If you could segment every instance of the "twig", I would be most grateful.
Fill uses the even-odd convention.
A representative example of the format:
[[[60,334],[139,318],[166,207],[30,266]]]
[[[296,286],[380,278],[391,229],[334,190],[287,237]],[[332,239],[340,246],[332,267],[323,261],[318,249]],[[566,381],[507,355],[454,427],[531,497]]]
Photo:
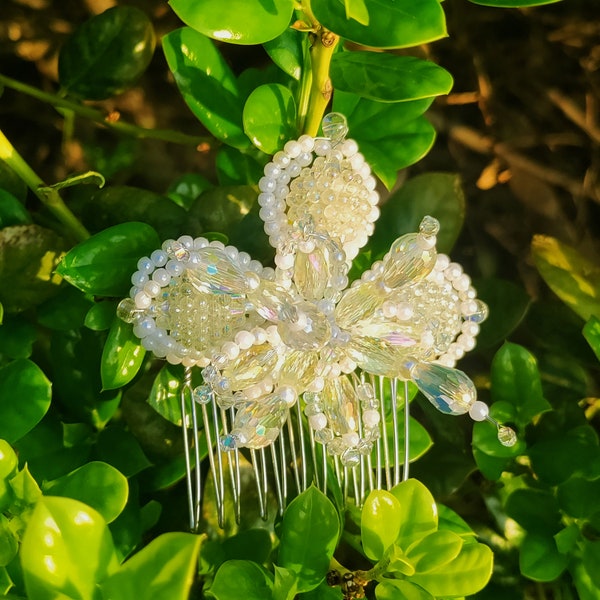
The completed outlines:
[[[138,138],[149,138],[186,145],[203,146],[207,144],[214,144],[214,139],[209,137],[193,136],[176,131],[170,130],[145,128],[118,120],[113,120],[111,116],[89,106],[77,103],[43,91],[29,85],[0,74],[0,84],[49,104],[57,108],[71,110],[75,115],[83,117],[115,131]]]
[[[580,108],[574,101],[563,95],[558,89],[548,89],[547,95],[551,102],[562,111],[564,115],[587,134],[595,143],[600,144],[600,129],[591,122],[587,117],[585,111]]]

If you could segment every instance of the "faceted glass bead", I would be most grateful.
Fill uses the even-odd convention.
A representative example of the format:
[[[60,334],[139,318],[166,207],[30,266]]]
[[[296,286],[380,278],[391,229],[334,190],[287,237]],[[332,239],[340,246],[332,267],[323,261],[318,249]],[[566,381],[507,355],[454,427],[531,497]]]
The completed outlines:
[[[122,320],[127,323],[132,323],[136,321],[138,316],[143,312],[136,308],[135,301],[131,298],[125,298],[119,302],[116,311],[117,316]]]
[[[201,385],[194,388],[192,393],[192,397],[195,402],[199,404],[206,404],[210,402],[213,396],[213,393],[211,387],[207,385]]]
[[[271,322],[286,321],[295,319],[297,312],[293,305],[294,300],[287,290],[272,281],[261,280],[261,284],[258,289],[247,292],[247,299],[252,303],[259,315]]]
[[[345,348],[347,353],[357,364],[360,368],[369,373],[376,375],[391,377],[395,377],[399,376],[402,364],[414,356],[414,350],[410,347],[395,346],[384,340],[371,337],[362,337],[354,334]]]
[[[354,287],[345,290],[335,310],[335,320],[339,327],[343,329],[348,329],[358,322],[367,318],[374,314],[376,310],[380,308],[387,296],[376,283],[369,282],[367,283],[362,283]]]
[[[238,432],[243,433],[245,439],[244,446],[249,448],[256,449],[267,446],[277,438],[288,416],[288,407],[285,401],[275,393],[254,401],[249,401],[240,405],[237,410],[233,425],[232,434],[234,435]]]
[[[300,329],[292,322],[285,321],[279,322],[277,328],[282,340],[285,344],[291,348],[299,350],[317,350],[322,348],[331,338],[331,326],[326,316],[313,305],[306,302],[300,302],[295,305],[302,316],[306,318],[306,326]]]
[[[397,239],[391,246],[389,256],[384,260],[382,280],[388,288],[395,288],[416,281],[424,279],[432,271],[436,261],[437,253],[434,245],[430,246],[424,240],[422,235],[410,233]]]
[[[202,292],[208,292],[216,294],[244,294],[247,290],[247,281],[242,270],[224,251],[219,248],[208,246],[197,251],[197,261],[194,266],[187,269],[187,276],[194,287]]]
[[[459,415],[467,413],[478,397],[473,383],[465,373],[459,370],[432,363],[417,363],[410,370],[411,378],[420,390],[438,410],[446,414]]]
[[[359,405],[356,393],[348,378],[344,376],[326,380],[324,390],[320,393],[323,404],[323,410],[334,433],[339,436],[358,431]]]
[[[474,301],[477,307],[474,312],[470,314],[465,316],[465,320],[474,322],[479,323],[485,321],[488,316],[489,310],[487,305],[482,300],[477,299]]]
[[[326,115],[325,116],[322,121],[322,128],[324,136],[330,138],[334,145],[340,143],[344,139],[348,132],[348,127],[346,117],[340,113],[334,112]]]
[[[260,345],[254,345],[247,349],[240,352],[237,358],[223,369],[223,376],[229,380],[231,385],[231,390],[242,390],[261,382],[272,372],[276,365],[278,359],[277,350],[267,343]]]
[[[515,445],[517,441],[517,437],[515,432],[510,427],[504,426],[500,426],[498,429],[498,439],[502,445],[507,447],[511,447]]]
[[[295,257],[294,270],[294,282],[298,291],[304,299],[311,301],[318,300],[323,298],[331,273],[331,268],[329,260],[329,254],[322,243],[317,242],[313,250],[308,253],[298,251]]]
[[[298,351],[296,350],[285,354],[283,361],[279,369],[277,380],[282,385],[289,385],[298,389],[305,389],[314,379],[319,357],[317,352]]]

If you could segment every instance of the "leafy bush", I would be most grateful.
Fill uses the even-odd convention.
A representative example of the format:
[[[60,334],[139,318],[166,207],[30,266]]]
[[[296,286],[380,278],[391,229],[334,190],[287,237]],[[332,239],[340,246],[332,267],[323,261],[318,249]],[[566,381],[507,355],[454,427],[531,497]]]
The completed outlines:
[[[112,157],[98,148],[90,149],[91,163],[106,167],[47,186],[0,131],[0,484],[0,590],[7,598],[127,599],[131,598],[312,599],[375,597],[379,600],[477,597],[481,598],[534,597],[599,599],[600,447],[592,421],[597,405],[590,384],[600,356],[600,285],[597,265],[557,239],[539,235],[532,241],[532,256],[540,276],[575,315],[553,300],[534,303],[519,284],[495,278],[482,278],[478,286],[492,313],[482,331],[480,361],[494,353],[489,374],[473,361],[482,395],[490,394],[493,418],[515,425],[520,441],[510,449],[498,444],[493,426],[480,422],[470,429],[421,407],[426,428],[415,423],[411,445],[416,476],[387,491],[371,492],[362,508],[344,504],[338,489],[325,495],[312,486],[292,500],[281,517],[273,514],[264,522],[250,506],[237,524],[229,506],[224,530],[218,528],[209,484],[204,500],[202,534],[185,531],[185,465],[179,433],[179,399],[183,370],[148,357],[129,325],[114,315],[118,300],[127,295],[138,259],[159,247],[162,240],[186,233],[226,240],[266,263],[273,257],[257,213],[257,183],[270,156],[303,132],[316,135],[328,105],[347,116],[351,135],[390,194],[369,245],[355,260],[356,273],[381,256],[398,235],[414,230],[425,213],[441,221],[440,249],[450,252],[464,223],[465,199],[456,174],[426,172],[395,188],[399,171],[419,161],[432,147],[436,133],[425,114],[436,97],[450,92],[453,77],[434,62],[416,57],[417,47],[447,36],[444,8],[437,0],[303,0],[234,0],[223,11],[223,0],[171,0],[171,7],[186,26],[168,32],[160,41],[169,70],[186,104],[208,133],[205,138],[178,131],[143,128],[106,115],[87,101],[107,99],[133,86],[154,57],[156,37],[150,18],[136,8],[120,5],[88,20],[62,45],[58,65],[60,90],[51,94],[0,74],[1,84],[55,107],[65,119],[65,136],[76,118],[101,123],[123,143]],[[166,193],[120,185],[111,179],[128,160],[127,136],[151,138],[214,150],[214,165],[207,177],[191,171],[173,181]],[[230,44],[263,47],[270,64],[237,73]],[[485,6],[531,6],[544,1],[486,0]],[[476,495],[479,506],[474,518],[465,507],[467,494]],[[522,345],[504,339],[529,340],[539,357]],[[557,324],[557,338],[547,338],[549,321]]]

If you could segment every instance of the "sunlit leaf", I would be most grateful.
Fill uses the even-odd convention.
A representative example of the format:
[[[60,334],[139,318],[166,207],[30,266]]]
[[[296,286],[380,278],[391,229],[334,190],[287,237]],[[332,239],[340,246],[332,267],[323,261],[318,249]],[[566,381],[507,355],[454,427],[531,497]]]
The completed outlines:
[[[142,364],[146,351],[141,345],[139,339],[133,332],[132,326],[118,318],[115,318],[111,327],[103,350],[101,364],[101,376],[103,389],[107,390],[119,388],[131,381],[138,372]]]
[[[396,540],[400,532],[401,518],[400,503],[394,495],[384,490],[374,490],[368,496],[363,506],[361,517],[361,539],[364,551],[367,557],[376,561],[381,559],[386,551]]]
[[[557,578],[566,568],[568,561],[568,557],[558,552],[555,541],[551,535],[535,534],[528,534],[523,540],[520,548],[519,563],[521,573],[530,579],[537,581],[551,581]]]
[[[265,570],[258,564],[252,561],[231,560],[226,562],[220,567],[210,588],[210,595],[217,600],[237,600],[241,598],[248,600],[264,600],[272,597],[273,582]]]

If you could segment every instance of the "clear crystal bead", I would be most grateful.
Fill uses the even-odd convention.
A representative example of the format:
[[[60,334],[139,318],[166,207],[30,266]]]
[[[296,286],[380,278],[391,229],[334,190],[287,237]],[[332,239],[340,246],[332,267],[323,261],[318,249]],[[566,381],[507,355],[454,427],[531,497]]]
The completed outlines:
[[[507,447],[511,447],[515,445],[517,441],[517,436],[513,429],[507,426],[499,426],[498,429],[498,439],[502,445]]]
[[[330,138],[334,146],[343,141],[348,132],[348,128],[347,121],[344,115],[340,113],[335,112],[325,115],[322,121],[322,128],[324,136]]]
[[[397,239],[392,245],[388,256],[384,261],[382,279],[385,285],[390,288],[397,288],[410,282],[414,282],[424,279],[434,268],[437,255],[435,246],[428,243],[422,234],[409,233]]]

